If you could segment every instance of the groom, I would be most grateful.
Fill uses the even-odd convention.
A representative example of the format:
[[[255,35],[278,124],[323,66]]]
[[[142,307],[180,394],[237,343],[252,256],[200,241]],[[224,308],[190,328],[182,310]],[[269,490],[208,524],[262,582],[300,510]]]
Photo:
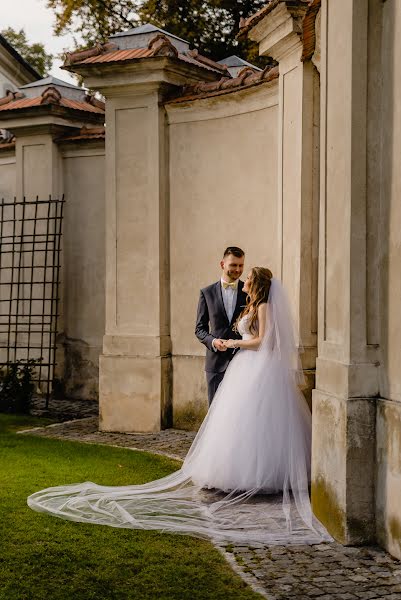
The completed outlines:
[[[234,355],[235,350],[227,349],[222,342],[226,339],[240,339],[240,335],[234,332],[232,328],[246,302],[247,295],[242,290],[244,284],[239,279],[243,271],[244,263],[244,251],[237,247],[228,247],[225,251],[220,264],[222,271],[221,279],[200,291],[195,333],[198,339],[207,347],[205,368],[208,387],[208,400],[210,406],[219,385],[224,377],[225,371]]]

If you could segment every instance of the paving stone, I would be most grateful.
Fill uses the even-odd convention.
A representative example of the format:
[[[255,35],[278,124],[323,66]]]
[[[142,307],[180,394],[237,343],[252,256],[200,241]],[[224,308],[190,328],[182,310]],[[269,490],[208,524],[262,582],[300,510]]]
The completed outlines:
[[[356,582],[364,582],[368,581],[368,578],[364,577],[360,575],[351,575],[353,576],[349,576],[349,579]]]

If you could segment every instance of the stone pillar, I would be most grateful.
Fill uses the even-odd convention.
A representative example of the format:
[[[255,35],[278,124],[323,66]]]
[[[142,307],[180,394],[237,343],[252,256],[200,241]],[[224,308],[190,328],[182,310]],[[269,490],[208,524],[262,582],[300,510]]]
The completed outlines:
[[[106,108],[106,329],[100,363],[100,429],[107,431],[135,431],[144,432],[157,431],[170,423],[171,401],[171,353],[169,311],[169,201],[167,180],[168,174],[168,141],[164,109],[160,104],[163,87],[160,81],[152,84],[125,87],[116,91],[112,88],[102,89],[107,99]]]
[[[58,198],[62,192],[62,176],[61,161],[57,146],[53,141],[54,133],[48,128],[44,128],[40,132],[34,126],[31,131],[26,131],[22,134],[16,133],[16,162],[17,200],[21,200],[24,196],[28,200],[33,200],[37,195],[41,199],[48,199],[50,194],[53,198]]]
[[[112,36],[110,43],[90,50],[71,54],[67,61],[69,69],[82,75],[89,88],[98,90],[106,97],[106,144],[105,167],[106,189],[106,328],[100,360],[100,428],[105,431],[148,432],[157,431],[172,424],[169,245],[169,149],[167,119],[163,103],[166,97],[181,87],[204,79],[212,81],[220,78],[225,69],[205,59],[196,61],[197,51],[191,52],[188,43],[167,33],[161,34],[150,25]]]
[[[282,2],[251,30],[250,37],[259,43],[260,54],[272,56],[279,64],[279,97],[278,204],[278,241],[281,255],[279,275],[290,296],[294,315],[304,349],[302,360],[306,375],[310,374],[309,391],[313,386],[313,372],[317,351],[317,285],[318,263],[318,207],[319,185],[319,74],[310,60],[304,60],[301,32],[301,24],[307,10],[306,6],[295,8]]]
[[[321,184],[319,274],[319,331],[316,385],[313,395],[312,496],[313,511],[336,539],[345,544],[365,543],[373,540],[375,535],[374,512],[375,407],[374,397],[379,393],[377,370],[377,341],[368,322],[368,304],[372,304],[367,283],[367,92],[368,70],[368,21],[369,3],[364,0],[323,0],[321,17]]]

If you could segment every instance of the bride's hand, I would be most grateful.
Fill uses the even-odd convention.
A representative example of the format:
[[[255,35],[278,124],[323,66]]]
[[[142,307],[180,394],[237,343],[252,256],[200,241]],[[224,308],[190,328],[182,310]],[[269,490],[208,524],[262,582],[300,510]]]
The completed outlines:
[[[225,344],[226,348],[235,348],[236,346],[237,340],[236,340],[229,339],[224,341],[224,346]]]

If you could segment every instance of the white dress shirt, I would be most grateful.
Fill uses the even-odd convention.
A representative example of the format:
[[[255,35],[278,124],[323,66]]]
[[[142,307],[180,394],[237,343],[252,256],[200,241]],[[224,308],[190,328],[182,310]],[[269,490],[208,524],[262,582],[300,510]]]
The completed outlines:
[[[221,279],[221,288],[224,305],[225,309],[229,322],[231,322],[235,309],[237,297],[238,289],[238,280],[235,288],[229,286],[225,288],[223,285],[224,281],[225,280]]]
[[[231,322],[235,309],[236,305],[238,290],[238,279],[237,284],[235,288],[230,286],[225,288],[223,285],[224,281],[225,280],[221,279],[221,289],[224,306],[229,322]],[[214,339],[212,345],[214,350],[217,351],[214,345]]]

